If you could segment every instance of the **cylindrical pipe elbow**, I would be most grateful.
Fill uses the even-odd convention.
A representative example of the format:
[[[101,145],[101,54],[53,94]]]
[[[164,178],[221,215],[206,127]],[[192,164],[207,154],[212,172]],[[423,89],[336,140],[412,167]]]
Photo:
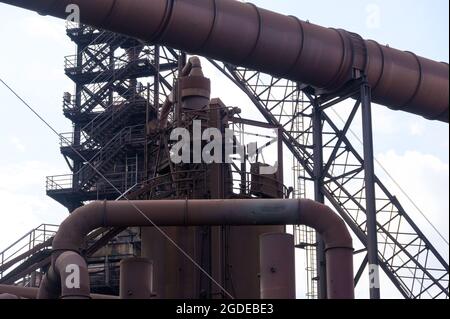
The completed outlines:
[[[327,297],[330,299],[354,299],[353,270],[353,249],[352,238],[343,220],[329,207],[323,204],[310,200],[299,200],[300,223],[313,228],[320,234],[325,244],[327,287]]]
[[[59,277],[61,290],[60,299],[90,299],[90,288],[88,268],[85,260],[77,253],[70,251],[66,251],[57,258],[54,266],[55,270]]]
[[[353,242],[350,234],[344,221],[328,206],[312,200],[304,199],[299,200],[300,209],[300,223],[315,229],[322,236],[326,246],[325,249],[338,248],[344,248],[353,249]]]
[[[64,299],[90,299],[90,288],[88,268],[86,262],[78,253],[71,251],[67,251],[61,252],[59,251],[53,255],[54,258],[50,267],[46,274],[45,274],[38,290],[37,299],[55,299],[59,298]]]
[[[70,250],[79,252],[83,249],[85,236],[90,232],[106,224],[106,219],[105,208],[106,202],[102,201],[97,201],[81,207],[72,212],[70,216],[65,219],[61,224],[58,231],[53,240],[53,244],[52,246],[54,251],[65,251]]]
[[[352,238],[343,220],[328,206],[309,200],[271,200],[251,199],[249,200],[175,200],[141,201],[95,202],[76,210],[62,224],[53,242],[55,250],[52,263],[58,277],[62,277],[59,284],[63,286],[69,275],[64,274],[68,263],[80,266],[80,284],[87,281],[87,271],[84,260],[77,254],[73,252],[61,253],[68,250],[77,251],[81,249],[85,236],[91,231],[101,226],[120,227],[143,226],[152,226],[235,225],[270,225],[303,224],[318,230],[325,242],[327,266],[328,297],[333,299],[354,298],[353,277],[353,255]],[[63,292],[63,296],[78,296],[78,293],[64,292],[64,287],[59,287]],[[56,285],[52,271],[52,266],[47,277]],[[86,285],[81,288],[80,296],[86,296]],[[47,295],[52,295],[55,291],[48,289]]]

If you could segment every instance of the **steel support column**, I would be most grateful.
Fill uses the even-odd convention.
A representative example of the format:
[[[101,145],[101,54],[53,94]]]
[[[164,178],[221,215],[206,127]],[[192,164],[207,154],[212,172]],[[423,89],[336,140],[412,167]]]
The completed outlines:
[[[78,189],[79,185],[79,171],[82,165],[81,160],[77,158],[73,160],[73,168],[72,189]],[[77,149],[80,145],[81,141],[81,130],[82,128],[80,124],[74,122],[73,145]],[[82,87],[79,83],[75,83],[75,105],[76,109],[80,109],[82,96],[81,95]],[[82,52],[83,48],[79,45],[77,45],[77,68],[82,68],[83,60],[83,56]],[[69,101],[68,100],[69,104],[73,101]],[[75,207],[71,208],[75,210]]]
[[[320,104],[316,97],[313,102],[313,130],[314,160],[314,196],[316,201],[323,203],[326,201],[321,189],[323,182],[323,142],[322,135],[323,131],[322,120],[322,112]],[[317,232],[316,234],[316,238],[317,248],[316,246],[317,255],[318,299],[327,299],[326,271],[325,248],[322,238]]]
[[[278,180],[280,184],[280,185],[284,185],[284,177],[283,148],[283,141],[281,137],[283,136],[283,127],[281,126],[276,129],[277,133],[277,166]]]
[[[374,165],[373,142],[371,103],[371,88],[365,80],[361,86],[361,102],[362,122],[364,153],[364,172],[367,222],[367,244],[370,284],[370,299],[380,299],[379,266],[378,252],[377,233],[376,208],[375,181]]]

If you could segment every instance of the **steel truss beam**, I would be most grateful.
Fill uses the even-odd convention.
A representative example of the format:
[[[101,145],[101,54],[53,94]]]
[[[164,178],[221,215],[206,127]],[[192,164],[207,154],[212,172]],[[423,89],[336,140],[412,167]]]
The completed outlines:
[[[406,298],[448,298],[449,269],[448,264],[407,213],[397,199],[387,188],[377,176],[373,175],[376,222],[376,235],[378,239],[378,260],[382,269],[401,294]],[[346,88],[342,94],[318,96],[322,110],[324,165],[321,191],[338,212],[364,246],[368,247],[368,226],[364,159],[350,141],[349,129],[361,103],[360,95],[362,82],[357,81]],[[292,130],[293,118],[297,116],[311,118],[313,106],[299,112],[286,112],[286,106],[293,96],[300,96],[299,92],[302,91],[313,100],[313,92],[308,88],[298,84],[227,64],[222,64],[209,60],[216,67],[245,93],[268,122],[272,125],[282,126],[282,138],[288,148],[303,167],[310,178],[314,179],[314,153],[312,141],[312,129],[307,127],[304,132],[296,132]],[[352,97],[357,99],[343,127],[339,126],[330,114],[329,108]],[[297,141],[300,134],[305,136],[303,145]]]

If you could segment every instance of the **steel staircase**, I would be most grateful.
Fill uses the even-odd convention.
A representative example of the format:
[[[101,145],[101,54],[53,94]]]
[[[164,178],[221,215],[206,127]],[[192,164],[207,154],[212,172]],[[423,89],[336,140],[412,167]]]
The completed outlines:
[[[80,189],[84,191],[88,191],[102,175],[109,171],[117,161],[124,159],[127,152],[127,147],[134,143],[143,144],[145,137],[144,132],[144,126],[135,126],[133,127],[125,127],[112,138],[106,145],[102,146],[98,152],[90,161],[93,166],[86,164],[79,172],[81,185],[79,185]]]
[[[128,120],[137,112],[143,113],[148,104],[145,90],[140,91],[142,92],[134,92],[132,97],[127,100],[120,102],[115,102],[104,111],[97,116],[90,122],[84,126],[81,130],[83,133],[81,137],[80,144],[76,146],[73,143],[73,133],[61,133],[61,147],[75,147],[80,151],[98,149],[110,139],[119,128],[124,127]],[[127,91],[131,91],[131,87]]]
[[[58,228],[56,225],[43,224],[30,231],[21,237],[12,244],[0,252],[0,284],[12,284],[23,277],[25,274],[29,274],[28,270],[33,264],[40,263],[46,258],[48,257],[48,250],[51,246],[52,240]]]
[[[25,286],[26,287],[39,287],[42,276],[50,264],[51,260],[52,244],[52,240],[58,229],[58,226],[43,224],[27,233],[10,246],[0,253],[0,284]],[[100,228],[90,233],[87,237],[87,247],[84,254],[87,259],[88,265],[90,270],[93,292],[102,292],[110,294],[118,294],[118,291],[103,291],[103,289],[110,289],[117,286],[119,263],[120,259],[139,255],[140,248],[139,237],[139,232],[132,228],[128,229],[121,228],[111,229]],[[103,246],[110,246],[112,251],[117,250],[121,251],[120,255],[110,256],[108,250],[98,252]]]

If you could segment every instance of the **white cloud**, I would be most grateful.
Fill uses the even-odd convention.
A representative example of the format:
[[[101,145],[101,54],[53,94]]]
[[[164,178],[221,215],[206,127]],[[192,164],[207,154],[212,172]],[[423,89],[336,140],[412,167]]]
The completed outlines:
[[[26,147],[18,137],[13,136],[13,137],[10,138],[10,142],[16,150],[22,153],[25,152],[26,148]]]
[[[7,165],[0,166],[0,179],[2,183],[0,186],[0,201],[2,204],[0,208],[0,213],[2,217],[2,221],[0,224],[0,250],[1,250],[16,240],[27,232],[43,223],[59,223],[66,215],[66,210],[50,198],[45,196],[45,176],[54,170],[50,165],[35,161],[29,161]]]
[[[409,151],[399,154],[393,150],[378,155],[378,159],[381,163],[393,177],[394,179],[413,200],[420,209],[433,224],[445,237],[448,242],[449,232],[449,165],[436,156],[415,151]],[[428,224],[425,219],[401,192],[395,184],[384,176],[383,181],[386,181],[387,187],[395,191],[397,196],[407,212],[421,229],[430,240],[443,255],[448,258],[448,247],[445,243]]]
[[[6,190],[10,192],[21,192],[23,189],[32,187],[42,191],[42,189],[45,185],[45,177],[54,173],[55,167],[45,163],[37,161],[25,161],[19,163],[5,164],[0,167],[0,179],[2,182],[0,189]]]
[[[45,38],[53,41],[57,41],[61,43],[67,43],[67,38],[65,35],[65,30],[64,23],[61,23],[61,21],[53,19],[43,19],[40,15],[27,16],[29,17],[24,18],[20,24],[27,36],[30,36],[34,38]]]
[[[371,104],[373,105],[372,110],[373,126],[374,134],[387,135],[392,135],[398,133],[399,129],[399,124],[395,118],[395,114],[390,110],[383,106],[380,106],[376,104]]]
[[[408,194],[448,241],[449,233],[449,206],[448,197],[449,165],[436,156],[415,151],[408,151],[401,153],[394,150],[390,150],[377,156],[378,160],[400,186]],[[448,246],[433,229],[402,193],[395,183],[390,180],[382,170],[376,172],[385,185],[398,199],[408,214],[420,228],[435,247],[448,262]],[[397,289],[387,277],[381,269],[380,271],[381,294],[383,298],[403,298]],[[369,287],[367,266],[355,291],[357,298],[369,299]],[[354,268],[356,272],[360,264],[362,256],[355,256]],[[355,237],[355,243],[359,243]]]
[[[29,195],[25,193],[10,192],[5,190],[0,190],[0,200],[2,204],[0,211],[2,215],[2,222],[0,225],[0,251],[18,239],[27,232],[43,223],[59,223],[65,215],[65,211],[62,207],[58,209],[56,202],[52,202],[51,198],[45,199],[38,195]]]
[[[412,136],[422,136],[424,132],[425,128],[423,124],[423,122],[415,121],[409,124],[409,131]]]

